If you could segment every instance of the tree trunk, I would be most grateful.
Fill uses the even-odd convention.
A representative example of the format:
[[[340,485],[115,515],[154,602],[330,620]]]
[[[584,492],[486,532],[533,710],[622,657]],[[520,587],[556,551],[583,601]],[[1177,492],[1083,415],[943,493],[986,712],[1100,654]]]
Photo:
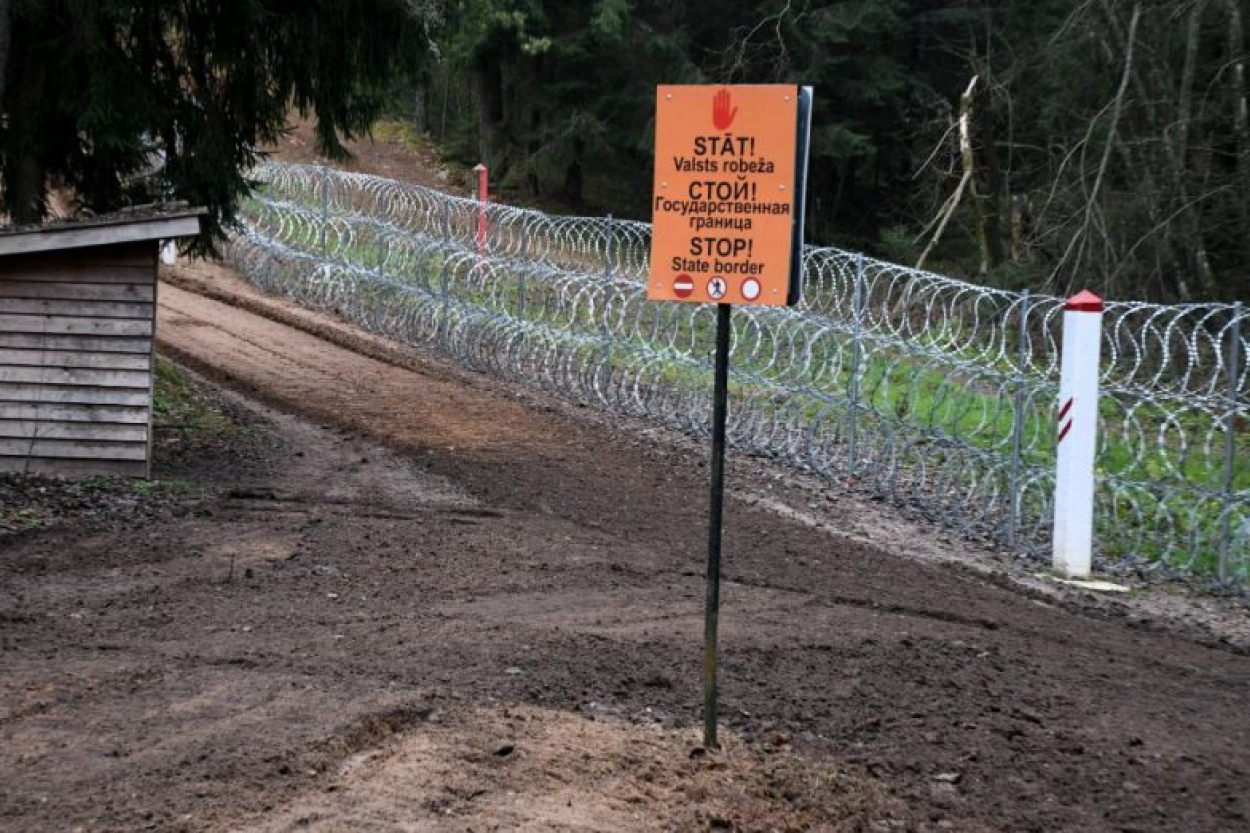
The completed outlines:
[[[965,190],[974,177],[975,169],[972,152],[971,123],[973,97],[979,80],[978,76],[974,76],[960,99],[959,134],[959,143],[963,164],[963,173],[955,191],[940,210],[940,220],[934,233],[928,244],[916,262],[915,269],[923,269],[930,255],[941,239],[949,222],[959,205]],[[978,222],[978,240],[984,244],[983,225]]]
[[[1206,6],[1206,0],[1197,0],[1189,12],[1187,23],[1185,55],[1179,92],[1174,145],[1172,156],[1174,180],[1179,208],[1185,215],[1184,227],[1191,247],[1188,259],[1192,272],[1198,280],[1199,294],[1203,297],[1211,297],[1215,289],[1205,242],[1200,212],[1191,198],[1189,184],[1189,161],[1190,149],[1189,135],[1191,128],[1193,103],[1193,89],[1198,57],[1201,18]]]
[[[1228,47],[1230,59],[1233,63],[1231,77],[1235,130],[1239,173],[1244,184],[1250,185],[1250,105],[1247,100],[1246,63],[1246,47],[1242,18],[1238,0],[1227,0],[1229,15]]]
[[[476,83],[473,88],[472,98],[475,103],[477,112],[477,149],[478,161],[489,166],[492,126],[490,116],[490,108],[487,103],[488,91],[488,84],[483,74],[478,74]]]
[[[416,133],[425,135],[429,130],[429,122],[427,104],[427,90],[424,80],[416,84],[413,100],[413,127]]]
[[[836,179],[835,188],[832,199],[832,207],[830,213],[832,217],[842,217],[848,181],[853,174],[853,164],[851,159],[843,158],[838,161],[835,175]]]
[[[584,143],[578,138],[573,140],[573,154],[572,159],[566,170],[564,185],[564,198],[575,207],[580,206],[583,200],[584,182],[582,159],[584,152]]]
[[[12,216],[14,223],[18,225],[31,225],[39,223],[43,220],[46,210],[45,174],[42,162],[34,152],[24,151],[17,156],[15,168]]]
[[[448,108],[451,84],[451,73],[449,68],[443,66],[442,70],[443,76],[443,94],[439,138],[440,141],[445,142],[447,138],[447,126]]]
[[[479,116],[479,162],[495,168],[494,151],[506,152],[506,148],[498,147],[500,126],[504,123],[504,111],[502,70],[496,62],[477,73],[477,82],[476,86]]]
[[[1168,207],[1167,181],[1171,170],[1175,169],[1172,143],[1163,141],[1162,146],[1166,164],[1159,162],[1146,147],[1133,143],[1120,143],[1117,150],[1125,170],[1141,182],[1146,210],[1151,222],[1150,236],[1157,238],[1155,261],[1161,291],[1175,291],[1175,287],[1168,284],[1164,274],[1180,275],[1184,269],[1184,258],[1172,241],[1172,223],[1175,219]],[[1134,67],[1131,82],[1136,96],[1135,103],[1145,115],[1147,134],[1162,134],[1165,129],[1164,121],[1171,115],[1161,115],[1156,102],[1170,100],[1171,94],[1158,73]],[[1113,38],[1126,53],[1133,48],[1124,25],[1118,16],[1114,0],[1102,0],[1102,7]],[[1108,58],[1115,62],[1117,53],[1114,47],[1104,44]],[[1109,294],[1117,292],[1113,281],[1103,288]],[[1123,263],[1115,271],[1116,275],[1129,264]],[[1152,90],[1147,83],[1147,77],[1156,87]],[[1158,179],[1153,173],[1157,170],[1161,173]]]
[[[11,39],[12,17],[13,0],[0,0],[0,114],[5,112],[4,100]]]
[[[1079,279],[1087,245],[1089,232],[1093,226],[1101,191],[1113,151],[1117,145],[1117,132],[1127,90],[1132,78],[1137,29],[1142,11],[1140,0],[1134,3],[1126,41],[1124,66],[1119,85],[1111,106],[1108,134],[1092,188],[1088,192],[1082,225],[1071,237],[1065,250],[1051,272],[1046,283],[1047,287],[1057,287],[1064,291],[1072,291],[1071,281],[1065,287],[1055,283],[1071,256],[1073,259],[1072,276]],[[1107,294],[1107,289],[1104,285],[1102,293]]]
[[[1229,23],[1227,47],[1228,58],[1231,63],[1230,82],[1238,182],[1234,192],[1239,211],[1240,226],[1237,234],[1244,248],[1250,238],[1250,105],[1247,99],[1246,64],[1246,48],[1240,4],[1243,0],[1226,0]]]
[[[541,103],[531,100],[530,105],[531,106],[525,158],[526,182],[529,193],[533,196],[539,196],[542,185],[533,164],[533,159],[541,149],[541,138],[545,122]]]
[[[978,173],[983,174],[983,188],[977,189],[979,193],[978,221],[980,226],[978,234],[983,241],[982,274],[1001,265],[1005,258],[1002,223],[1001,195],[1003,190],[1001,169],[999,165],[996,130],[991,106],[992,86],[988,81],[979,88],[976,98],[979,103],[974,106],[973,125],[979,125],[979,140],[974,146],[983,163]],[[990,71],[987,58],[986,74]]]
[[[1011,258],[1013,263],[1020,263],[1024,256],[1024,242],[1028,220],[1028,198],[1023,194],[1013,194],[1010,199],[1011,213]]]
[[[34,224],[42,221],[47,211],[46,170],[38,140],[42,127],[40,113],[45,84],[44,68],[39,66],[25,66],[29,71],[19,77],[13,88],[12,105],[6,108],[11,136],[9,144],[12,191],[9,201],[13,221],[20,225]]]

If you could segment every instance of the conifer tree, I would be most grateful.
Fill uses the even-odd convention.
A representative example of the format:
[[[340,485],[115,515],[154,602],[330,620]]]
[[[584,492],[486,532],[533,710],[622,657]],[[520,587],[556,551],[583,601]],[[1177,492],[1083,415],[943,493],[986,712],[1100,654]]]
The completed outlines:
[[[4,207],[16,223],[36,222],[46,214],[49,186],[66,187],[84,207],[100,212],[149,198],[134,178],[155,166],[160,194],[210,208],[210,242],[233,220],[236,201],[247,191],[246,171],[258,160],[258,148],[279,138],[291,107],[316,117],[318,143],[329,156],[345,153],[339,137],[367,129],[384,104],[389,82],[402,63],[419,58],[421,21],[406,0],[0,0],[0,53],[0,173]]]

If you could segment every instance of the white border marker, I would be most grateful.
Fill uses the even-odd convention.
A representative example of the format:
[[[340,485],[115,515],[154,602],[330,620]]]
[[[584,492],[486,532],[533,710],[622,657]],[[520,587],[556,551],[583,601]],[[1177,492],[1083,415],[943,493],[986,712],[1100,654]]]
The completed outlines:
[[[1069,578],[1085,578],[1090,575],[1093,525],[1094,467],[1097,441],[1098,397],[1102,319],[1104,305],[1102,299],[1088,291],[1082,291],[1066,301],[1063,322],[1060,391],[1057,406],[1057,466],[1054,501],[1053,566],[1058,573]]]

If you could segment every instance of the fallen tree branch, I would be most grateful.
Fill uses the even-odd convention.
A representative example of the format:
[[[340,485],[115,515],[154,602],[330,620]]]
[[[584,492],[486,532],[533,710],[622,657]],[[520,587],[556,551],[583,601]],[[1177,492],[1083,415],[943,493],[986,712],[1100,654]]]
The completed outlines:
[[[960,203],[964,192],[973,177],[974,169],[971,136],[971,118],[973,95],[980,76],[973,76],[967,88],[961,97],[960,106],[959,126],[961,154],[963,158],[963,173],[955,191],[940,210],[941,220],[928,244],[916,263],[915,268],[922,269],[931,253],[940,241],[949,222]]]

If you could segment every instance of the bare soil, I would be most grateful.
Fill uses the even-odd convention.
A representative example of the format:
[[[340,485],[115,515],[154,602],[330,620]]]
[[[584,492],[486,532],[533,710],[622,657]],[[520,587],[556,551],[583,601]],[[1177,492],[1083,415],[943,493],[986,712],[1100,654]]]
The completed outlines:
[[[217,299],[163,284],[159,328],[165,352],[247,396],[238,400],[278,439],[203,465],[216,495],[185,517],[147,517],[101,525],[86,520],[0,538],[0,817],[10,829],[489,829],[1240,830],[1249,825],[1250,723],[1245,717],[1250,661],[1232,631],[1083,603],[1083,596],[1026,588],[940,561],[963,545],[892,515],[870,501],[818,492],[737,455],[730,465],[722,620],[724,753],[697,751],[706,466],[699,446],[459,370],[318,315],[255,296],[219,270],[182,271],[184,288],[211,275]]]
[[[356,137],[344,143],[352,158],[336,162],[328,159],[318,151],[312,122],[306,119],[293,118],[287,134],[273,147],[266,150],[275,160],[301,164],[332,165],[341,169],[411,182],[433,189],[464,194],[472,187],[471,172],[466,168],[457,168],[443,162],[435,148],[426,139],[409,136],[397,123],[385,123],[378,126],[372,135]]]

